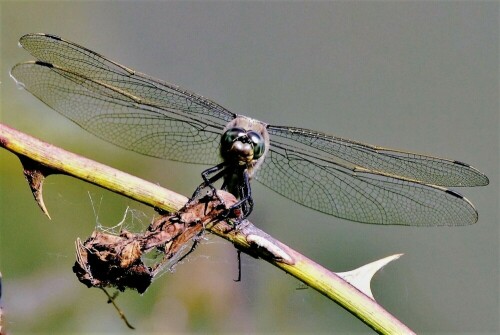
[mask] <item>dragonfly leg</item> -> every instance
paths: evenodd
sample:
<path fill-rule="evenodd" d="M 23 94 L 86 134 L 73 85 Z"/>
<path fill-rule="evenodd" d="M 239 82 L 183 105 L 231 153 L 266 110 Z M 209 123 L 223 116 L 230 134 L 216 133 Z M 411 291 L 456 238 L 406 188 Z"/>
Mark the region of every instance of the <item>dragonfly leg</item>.
<path fill-rule="evenodd" d="M 237 279 L 234 279 L 235 282 L 240 282 L 241 280 L 241 250 L 237 249 L 237 253 L 238 269 L 238 275 Z"/>
<path fill-rule="evenodd" d="M 204 188 L 209 187 L 214 195 L 216 190 L 213 184 L 224 176 L 225 172 L 225 165 L 226 164 L 222 163 L 208 169 L 204 170 L 201 174 L 203 181 L 196 189 L 191 197 L 190 201 L 198 197 Z M 215 173 L 216 174 L 211 177 L 208 176 Z"/>
<path fill-rule="evenodd" d="M 239 200 L 221 215 L 221 219 L 237 216 L 237 222 L 239 222 L 246 218 L 251 212 L 253 208 L 253 200 L 251 196 L 251 191 L 248 173 L 246 168 L 228 172 L 228 168 L 225 163 L 221 163 L 202 172 L 203 181 L 194 192 L 190 200 L 190 202 L 199 197 L 200 197 L 202 190 L 208 187 L 211 191 L 213 196 L 217 196 L 216 189 L 213 184 L 224 177 L 224 180 L 221 189 L 228 191 L 234 195 Z M 229 180 L 228 176 L 233 176 L 234 173 L 237 177 L 236 178 L 239 182 L 235 184 L 230 181 Z M 223 199 L 219 199 L 223 204 Z M 242 213 L 238 213 L 239 210 Z"/>

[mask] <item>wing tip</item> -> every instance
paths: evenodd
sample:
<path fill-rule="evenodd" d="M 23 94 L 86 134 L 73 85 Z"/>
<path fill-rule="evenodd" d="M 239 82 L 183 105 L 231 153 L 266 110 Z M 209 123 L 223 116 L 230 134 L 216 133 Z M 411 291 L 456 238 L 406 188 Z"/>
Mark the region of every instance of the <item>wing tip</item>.
<path fill-rule="evenodd" d="M 489 184 L 489 178 L 483 173 L 471 165 L 461 161 L 455 160 L 454 159 L 453 163 L 464 167 L 468 169 L 472 172 L 473 172 L 476 177 L 475 183 L 470 185 L 465 185 L 468 186 L 485 186 Z"/>
<path fill-rule="evenodd" d="M 43 37 L 51 39 L 58 41 L 60 41 L 63 39 L 62 38 L 56 35 L 48 33 L 28 33 L 20 37 L 18 44 L 20 47 L 24 47 L 24 43 L 28 40 L 30 39 Z"/>
<path fill-rule="evenodd" d="M 445 192 L 457 198 L 466 202 L 469 207 L 470 219 L 464 221 L 464 224 L 460 224 L 458 225 L 465 226 L 474 224 L 478 222 L 478 216 L 479 216 L 478 212 L 473 203 L 460 193 L 456 191 L 449 189 L 445 189 Z M 452 224 L 453 227 L 456 224 Z"/>

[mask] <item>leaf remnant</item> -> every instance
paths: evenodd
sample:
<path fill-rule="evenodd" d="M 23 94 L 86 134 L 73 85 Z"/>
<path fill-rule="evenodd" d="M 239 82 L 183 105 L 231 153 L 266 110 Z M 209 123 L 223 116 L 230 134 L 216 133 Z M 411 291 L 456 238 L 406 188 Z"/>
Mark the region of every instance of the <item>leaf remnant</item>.
<path fill-rule="evenodd" d="M 144 233 L 133 233 L 123 229 L 119 235 L 95 230 L 83 244 L 79 238 L 75 243 L 77 259 L 73 269 L 79 280 L 89 287 L 115 287 L 122 292 L 127 288 L 135 289 L 141 294 L 146 291 L 155 276 L 167 265 L 171 267 L 186 255 L 176 258 L 185 248 L 186 244 L 192 241 L 197 241 L 207 226 L 218 223 L 227 207 L 236 202 L 234 197 L 223 200 L 216 195 L 208 198 L 196 199 L 189 202 L 177 213 L 161 216 L 152 222 Z M 164 255 L 158 263 L 148 266 L 143 261 L 142 256 L 154 250 Z M 193 247 L 187 252 L 189 253 L 195 248 Z M 175 259 L 173 264 L 168 261 Z"/>

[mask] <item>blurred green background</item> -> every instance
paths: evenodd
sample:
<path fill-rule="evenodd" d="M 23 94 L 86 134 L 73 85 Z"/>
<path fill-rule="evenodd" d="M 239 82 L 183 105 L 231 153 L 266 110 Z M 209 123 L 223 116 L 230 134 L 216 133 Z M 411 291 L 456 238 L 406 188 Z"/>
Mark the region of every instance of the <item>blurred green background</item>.
<path fill-rule="evenodd" d="M 394 253 L 405 253 L 404 257 L 382 270 L 374 279 L 373 290 L 378 302 L 420 334 L 491 334 L 499 332 L 499 102 L 499 41 L 498 2 L 64 2 L 4 2 L 0 3 L 1 53 L 1 122 L 56 145 L 189 195 L 200 181 L 201 166 L 163 161 L 124 151 L 93 137 L 15 86 L 8 73 L 12 65 L 32 58 L 16 45 L 19 37 L 28 32 L 50 32 L 95 50 L 127 66 L 210 97 L 230 110 L 271 123 L 300 126 L 370 143 L 449 157 L 470 163 L 488 175 L 491 183 L 488 187 L 460 190 L 478 207 L 479 223 L 463 228 L 422 228 L 384 227 L 352 223 L 306 209 L 254 182 L 255 209 L 250 220 L 263 229 L 333 271 L 346 271 Z M 97 223 L 110 226 L 120 221 L 127 206 L 136 210 L 142 221 L 136 221 L 136 228 L 146 227 L 154 211 L 131 201 L 77 180 L 61 176 L 48 177 L 43 192 L 52 220 L 45 218 L 33 200 L 16 156 L 0 149 L 0 270 L 3 274 L 3 301 L 7 329 L 11 333 L 129 333 L 100 290 L 84 288 L 70 270 L 74 260 L 74 239 L 87 237 Z M 142 297 L 132 291 L 120 295 L 118 302 L 140 333 L 372 333 L 357 319 L 313 290 L 297 290 L 301 283 L 261 261 L 243 256 L 243 282 L 234 283 L 237 273 L 236 251 L 230 244 L 211 236 L 174 274 L 163 274 Z"/>

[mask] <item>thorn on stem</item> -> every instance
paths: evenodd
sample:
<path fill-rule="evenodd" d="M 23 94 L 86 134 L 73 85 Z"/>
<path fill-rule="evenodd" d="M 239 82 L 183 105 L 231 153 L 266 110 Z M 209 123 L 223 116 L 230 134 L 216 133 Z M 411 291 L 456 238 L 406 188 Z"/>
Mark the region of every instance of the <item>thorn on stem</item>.
<path fill-rule="evenodd" d="M 51 218 L 46 207 L 44 203 L 42 191 L 43 191 L 43 182 L 47 176 L 54 173 L 52 170 L 28 158 L 21 156 L 20 159 L 24 169 L 23 172 L 27 181 L 29 185 L 35 200 L 41 209 L 44 214 L 50 219 Z"/>

